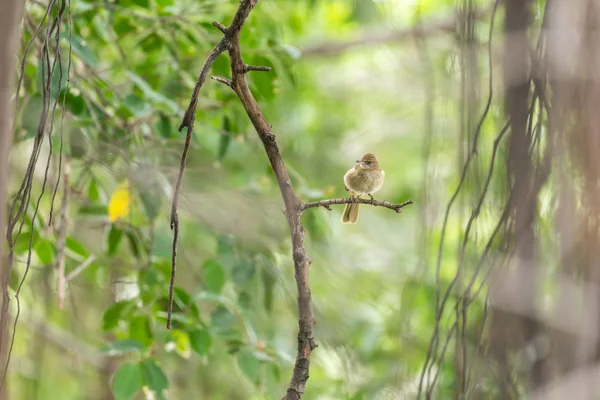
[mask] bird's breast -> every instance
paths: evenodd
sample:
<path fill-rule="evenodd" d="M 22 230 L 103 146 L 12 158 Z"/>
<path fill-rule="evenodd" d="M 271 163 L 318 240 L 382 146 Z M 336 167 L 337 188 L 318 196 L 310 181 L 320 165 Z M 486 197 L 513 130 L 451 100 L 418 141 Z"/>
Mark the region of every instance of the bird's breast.
<path fill-rule="evenodd" d="M 347 188 L 358 194 L 372 194 L 379 190 L 383 184 L 384 178 L 384 172 L 380 170 L 369 170 L 353 168 L 347 172 L 344 177 L 344 182 Z"/>

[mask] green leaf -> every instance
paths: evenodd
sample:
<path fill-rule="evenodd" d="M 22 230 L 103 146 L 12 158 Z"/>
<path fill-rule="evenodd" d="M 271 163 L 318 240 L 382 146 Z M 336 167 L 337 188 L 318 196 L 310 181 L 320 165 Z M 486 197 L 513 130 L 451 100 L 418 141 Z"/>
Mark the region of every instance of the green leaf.
<path fill-rule="evenodd" d="M 225 331 L 231 328 L 235 324 L 236 318 L 227 308 L 223 306 L 218 306 L 211 314 L 211 321 L 214 326 L 221 331 Z"/>
<path fill-rule="evenodd" d="M 248 256 L 243 255 L 239 261 L 234 265 L 232 272 L 232 280 L 238 285 L 243 285 L 251 280 L 255 273 L 256 269 L 255 264 L 252 259 Z"/>
<path fill-rule="evenodd" d="M 100 200 L 100 193 L 98 188 L 96 179 L 92 178 L 91 177 L 90 182 L 88 188 L 88 199 L 95 202 Z"/>
<path fill-rule="evenodd" d="M 108 256 L 114 256 L 118 249 L 123 236 L 123 231 L 113 224 L 107 238 L 108 242 Z"/>
<path fill-rule="evenodd" d="M 108 210 L 106 205 L 102 204 L 97 204 L 91 203 L 93 204 L 89 204 L 81 206 L 78 211 L 79 214 L 88 215 L 101 216 L 105 216 L 108 214 Z"/>
<path fill-rule="evenodd" d="M 151 105 L 146 102 L 143 98 L 137 95 L 133 94 L 129 94 L 123 99 L 123 103 L 126 109 L 130 112 L 133 117 L 139 118 L 143 117 L 149 114 L 152 110 Z"/>
<path fill-rule="evenodd" d="M 130 5 L 135 5 L 144 8 L 148 8 L 149 6 L 149 0 L 123 0 L 120 2 L 121 6 L 128 7 L 130 7 Z"/>
<path fill-rule="evenodd" d="M 249 293 L 245 291 L 242 291 L 238 293 L 238 302 L 242 308 L 247 309 L 249 309 L 251 305 L 251 297 Z"/>
<path fill-rule="evenodd" d="M 14 253 L 19 254 L 28 253 L 30 246 L 30 241 L 32 250 L 36 245 L 39 235 L 36 230 L 33 234 L 28 231 L 21 233 L 14 246 Z"/>
<path fill-rule="evenodd" d="M 174 0 L 156 0 L 156 3 L 163 8 L 174 4 Z"/>
<path fill-rule="evenodd" d="M 54 261 L 55 255 L 55 251 L 54 246 L 52 242 L 44 239 L 39 241 L 36 245 L 35 250 L 41 264 L 46 265 L 51 265 Z"/>
<path fill-rule="evenodd" d="M 139 364 L 127 363 L 121 366 L 116 372 L 113 379 L 113 394 L 116 400 L 121 400 L 130 399 L 142 389 L 143 385 L 143 380 L 142 369 Z"/>
<path fill-rule="evenodd" d="M 156 124 L 156 130 L 159 134 L 160 136 L 165 138 L 169 138 L 172 136 L 173 130 L 171 126 L 170 120 L 169 118 L 165 116 L 161 116 L 158 120 Z"/>
<path fill-rule="evenodd" d="M 147 315 L 133 315 L 129 320 L 129 336 L 134 339 L 140 343 L 145 347 L 148 347 L 153 341 L 153 335 L 151 329 L 150 321 Z"/>
<path fill-rule="evenodd" d="M 70 236 L 67 236 L 66 241 L 66 248 L 76 254 L 84 258 L 88 258 L 90 254 L 89 252 L 82 243 Z"/>
<path fill-rule="evenodd" d="M 117 327 L 120 320 L 126 318 L 131 312 L 133 308 L 134 304 L 131 300 L 125 300 L 114 303 L 111 307 L 106 310 L 103 316 L 103 331 L 108 331 L 113 329 Z"/>
<path fill-rule="evenodd" d="M 188 334 L 192 349 L 200 355 L 205 355 L 209 352 L 212 342 L 211 336 L 209 332 L 205 330 L 191 330 Z"/>
<path fill-rule="evenodd" d="M 119 339 L 114 341 L 109 345 L 100 350 L 105 353 L 111 353 L 111 355 L 120 355 L 130 353 L 141 353 L 145 347 L 138 340 L 130 339 Z"/>
<path fill-rule="evenodd" d="M 190 340 L 188 335 L 184 331 L 176 329 L 171 330 L 171 336 L 173 341 L 175 345 L 175 350 L 181 357 L 185 359 L 189 359 L 191 352 Z"/>
<path fill-rule="evenodd" d="M 209 260 L 204 263 L 204 274 L 205 282 L 209 290 L 216 293 L 220 293 L 225 285 L 225 273 L 221 265 L 216 262 L 212 260 Z"/>
<path fill-rule="evenodd" d="M 163 396 L 162 392 L 169 387 L 168 380 L 165 374 L 161 368 L 157 364 L 155 360 L 151 359 L 147 359 L 142 362 L 142 367 L 144 372 L 145 382 L 149 389 L 161 397 Z"/>
<path fill-rule="evenodd" d="M 132 21 L 131 17 L 122 15 L 117 15 L 112 25 L 114 31 L 119 37 L 123 37 L 129 33 L 137 30 L 137 25 Z"/>
<path fill-rule="evenodd" d="M 140 297 L 142 301 L 145 305 L 151 304 L 155 301 L 156 289 L 159 284 L 159 275 L 157 271 L 153 268 L 144 268 L 139 271 L 138 278 L 138 282 L 140 289 Z"/>
<path fill-rule="evenodd" d="M 238 366 L 243 373 L 257 386 L 260 382 L 260 372 L 261 362 L 248 350 L 244 350 L 239 352 L 237 356 L 237 362 Z"/>
<path fill-rule="evenodd" d="M 164 41 L 162 37 L 156 33 L 152 32 L 143 38 L 138 44 L 144 52 L 149 53 L 155 51 L 157 51 L 161 49 L 164 43 Z"/>
<path fill-rule="evenodd" d="M 59 106 L 62 107 L 64 103 L 66 109 L 76 116 L 81 116 L 85 108 L 85 102 L 80 92 L 71 88 L 62 90 L 59 99 Z M 67 77 L 66 76 L 66 68 L 63 73 L 64 74 L 63 78 Z"/>
<path fill-rule="evenodd" d="M 137 75 L 131 72 L 126 72 L 128 77 L 144 94 L 146 98 L 159 104 L 165 106 L 175 113 L 180 114 L 183 112 L 179 106 L 173 101 L 167 98 L 154 90 L 144 79 Z"/>
<path fill-rule="evenodd" d="M 142 243 L 141 232 L 139 232 L 139 229 L 133 226 L 128 226 L 125 232 L 125 234 L 129 242 L 129 246 L 134 256 L 139 259 L 143 258 L 146 252 L 142 252 L 141 247 L 144 247 L 144 244 Z"/>
<path fill-rule="evenodd" d="M 72 49 L 75 54 L 83 61 L 87 64 L 91 66 L 96 66 L 97 62 L 97 58 L 84 39 L 77 35 L 73 33 L 71 42 L 72 44 Z"/>

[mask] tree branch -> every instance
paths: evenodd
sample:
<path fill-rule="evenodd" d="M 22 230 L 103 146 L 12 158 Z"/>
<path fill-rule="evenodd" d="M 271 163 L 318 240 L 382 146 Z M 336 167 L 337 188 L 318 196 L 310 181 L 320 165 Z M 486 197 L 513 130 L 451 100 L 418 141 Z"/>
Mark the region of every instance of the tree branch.
<path fill-rule="evenodd" d="M 330 205 L 336 205 L 353 203 L 368 204 L 368 205 L 384 207 L 395 211 L 399 214 L 402 210 L 402 208 L 413 203 L 412 199 L 399 204 L 394 204 L 387 201 L 381 201 L 368 199 L 358 198 L 341 198 L 337 199 L 321 200 L 320 201 L 304 203 L 301 206 L 301 211 L 311 208 L 319 207 L 323 207 L 331 211 Z"/>
<path fill-rule="evenodd" d="M 292 250 L 298 294 L 299 330 L 297 340 L 297 354 L 289 386 L 283 400 L 299 400 L 303 395 L 309 374 L 311 352 L 317 347 L 313 336 L 314 316 L 309 279 L 309 267 L 312 262 L 307 255 L 304 240 L 304 229 L 301 222 L 302 212 L 306 209 L 321 206 L 328 208 L 333 204 L 341 204 L 356 202 L 386 207 L 399 212 L 404 205 L 412 204 L 412 200 L 398 205 L 383 201 L 356 199 L 337 199 L 308 203 L 301 202 L 296 193 L 281 156 L 271 125 L 267 122 L 249 88 L 245 76 L 247 71 L 269 71 L 269 67 L 258 67 L 246 65 L 243 60 L 240 48 L 240 31 L 251 10 L 256 6 L 259 0 L 242 0 L 229 28 L 215 22 L 214 24 L 225 34 L 220 44 L 225 44 L 229 54 L 231 73 L 231 80 L 220 77 L 211 78 L 232 88 L 240 100 L 262 143 L 277 181 L 285 207 L 284 213 L 287 219 L 291 237 Z M 195 88 L 186 117 L 194 112 L 198 92 Z M 184 121 L 180 127 L 187 125 L 189 134 L 193 120 L 187 121 L 184 116 Z M 215 51 L 214 49 L 200 76 L 206 76 L 205 68 Z M 175 235 L 173 250 L 175 254 L 177 234 Z M 176 223 L 176 209 L 174 208 L 173 215 Z M 173 269 L 175 265 L 175 255 L 173 256 Z M 174 228 L 177 232 L 177 223 Z"/>
<path fill-rule="evenodd" d="M 221 41 L 215 46 L 207 58 L 203 66 L 193 91 L 188 108 L 178 129 L 180 132 L 186 127 L 187 129 L 184 147 L 182 154 L 179 172 L 175 188 L 172 202 L 170 226 L 174 233 L 172 247 L 172 265 L 169 294 L 169 300 L 167 316 L 167 329 L 170 329 L 171 324 L 173 297 L 176 271 L 177 249 L 179 231 L 178 208 L 178 201 L 180 194 L 182 183 L 194 125 L 199 92 L 205 80 L 212 65 L 219 55 L 228 49 L 229 43 L 236 29 L 238 32 L 238 41 L 239 39 L 239 31 L 250 11 L 254 6 L 258 0 L 252 0 L 249 7 L 244 7 L 240 6 L 234 17 L 230 29 L 218 22 L 213 22 L 213 25 L 225 35 Z"/>

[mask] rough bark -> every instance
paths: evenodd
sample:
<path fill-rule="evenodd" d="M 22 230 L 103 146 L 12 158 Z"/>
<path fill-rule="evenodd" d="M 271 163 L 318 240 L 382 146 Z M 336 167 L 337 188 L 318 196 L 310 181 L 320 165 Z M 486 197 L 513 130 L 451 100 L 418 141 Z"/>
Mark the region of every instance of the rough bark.
<path fill-rule="evenodd" d="M 8 157 L 12 144 L 13 133 L 12 128 L 12 116 L 11 97 L 13 93 L 14 81 L 14 70 L 17 50 L 20 37 L 20 31 L 19 27 L 24 7 L 24 1 L 18 0 L 2 0 L 2 11 L 0 15 L 0 153 L 0 232 L 6 232 L 6 208 L 8 191 L 9 169 Z M 7 267 L 5 246 L 3 243 L 0 247 L 0 289 L 3 293 L 0 308 L 0 376 L 4 377 L 7 366 L 7 351 L 9 316 L 9 302 L 8 285 L 10 276 Z M 6 385 L 4 381 L 0 393 L 0 399 L 8 399 Z"/>

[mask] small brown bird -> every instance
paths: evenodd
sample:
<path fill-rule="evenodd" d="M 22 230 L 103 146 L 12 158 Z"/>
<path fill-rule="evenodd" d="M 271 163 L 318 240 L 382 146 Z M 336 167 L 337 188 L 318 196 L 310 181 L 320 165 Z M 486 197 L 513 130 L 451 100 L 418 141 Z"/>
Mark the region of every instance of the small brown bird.
<path fill-rule="evenodd" d="M 350 192 L 350 198 L 359 198 L 364 195 L 368 195 L 373 199 L 372 194 L 378 191 L 382 186 L 384 182 L 385 172 L 381 170 L 376 156 L 372 153 L 366 153 L 361 160 L 356 161 L 357 164 L 344 175 L 344 181 L 346 190 Z M 342 223 L 356 223 L 358 217 L 359 207 L 358 203 L 346 204 L 342 217 Z"/>

